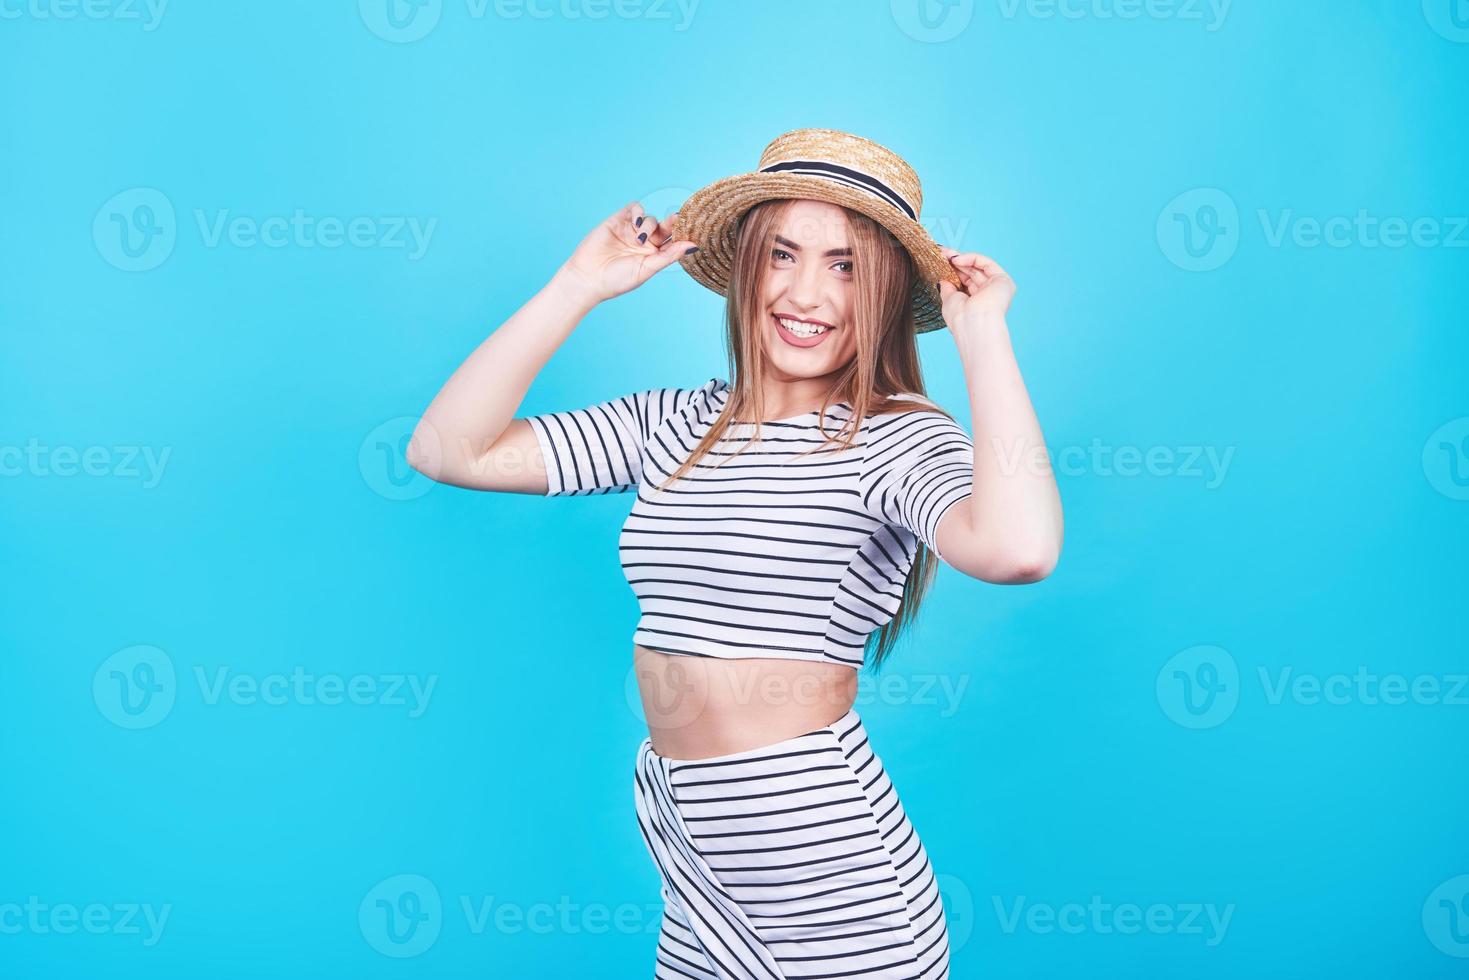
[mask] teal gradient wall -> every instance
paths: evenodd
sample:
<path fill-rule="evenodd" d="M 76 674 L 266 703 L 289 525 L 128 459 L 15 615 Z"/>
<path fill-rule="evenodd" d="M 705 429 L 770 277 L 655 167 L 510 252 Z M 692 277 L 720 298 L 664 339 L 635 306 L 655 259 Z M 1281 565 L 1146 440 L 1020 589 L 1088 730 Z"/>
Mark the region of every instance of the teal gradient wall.
<path fill-rule="evenodd" d="M 764 143 L 789 128 L 826 125 L 870 136 L 907 156 L 925 180 L 924 225 L 948 246 L 995 255 L 1020 283 L 1010 331 L 1061 482 L 1068 533 L 1056 574 L 1030 587 L 991 586 L 943 568 L 920 623 L 857 703 L 944 886 L 957 978 L 1457 977 L 1469 970 L 1469 657 L 1464 628 L 1469 510 L 1469 126 L 1469 5 L 1463 0 L 871 0 L 462 0 L 206 3 L 199 0 L 0 0 L 0 835 L 0 975 L 8 978 L 651 977 L 659 885 L 633 818 L 632 753 L 645 732 L 630 671 L 635 604 L 617 563 L 616 536 L 631 497 L 545 499 L 457 490 L 405 470 L 398 452 L 416 416 L 463 357 L 535 291 L 595 222 L 635 197 L 661 216 L 702 183 L 752 167 Z M 534 384 L 521 415 L 724 375 L 720 299 L 673 268 L 589 316 Z M 971 427 L 959 358 L 944 331 L 921 339 L 929 393 Z"/>

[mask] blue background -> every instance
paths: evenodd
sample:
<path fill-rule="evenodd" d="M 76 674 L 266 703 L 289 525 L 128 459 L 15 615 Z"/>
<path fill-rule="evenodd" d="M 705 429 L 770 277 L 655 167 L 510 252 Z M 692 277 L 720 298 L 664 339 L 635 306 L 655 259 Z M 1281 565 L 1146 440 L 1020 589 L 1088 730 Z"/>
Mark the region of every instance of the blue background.
<path fill-rule="evenodd" d="M 1464 976 L 1469 964 L 1469 851 L 1465 689 L 1464 562 L 1469 535 L 1469 343 L 1466 326 L 1469 15 L 1459 0 L 1234 2 L 1220 21 L 1205 4 L 1067 3 L 838 2 L 661 4 L 501 6 L 445 0 L 395 28 L 380 2 L 171 3 L 153 27 L 141 5 L 77 13 L 55 0 L 6 0 L 0 27 L 0 439 L 4 588 L 0 592 L 0 973 L 7 977 L 651 976 L 658 882 L 632 815 L 632 751 L 645 733 L 628 671 L 635 604 L 617 566 L 616 535 L 630 497 L 545 499 L 430 485 L 396 456 L 408 428 L 458 362 L 540 286 L 593 224 L 632 198 L 663 215 L 703 182 L 751 168 L 766 141 L 800 125 L 852 129 L 898 150 L 923 175 L 925 225 L 947 245 L 995 255 L 1021 284 L 1009 321 L 1021 366 L 1058 467 L 1068 529 L 1060 568 L 1042 584 L 1002 588 L 942 568 L 922 620 L 886 670 L 886 694 L 868 677 L 859 706 L 942 878 L 958 977 Z M 641 388 L 724 377 L 719 299 L 674 268 L 592 314 L 536 381 L 520 415 L 583 405 Z M 327 247 L 303 234 L 281 247 L 209 237 L 219 216 L 256 222 L 295 213 L 367 222 L 369 244 Z M 1123 933 L 1108 913 L 1048 928 L 1045 910 L 1100 903 L 1231 909 L 1222 942 L 1206 922 Z M 1353 687 L 1336 703 L 1275 689 L 1282 679 L 1358 674 L 1435 679 L 1441 694 L 1388 705 Z M 262 683 L 297 670 L 371 684 L 362 704 L 217 693 L 218 677 Z M 1310 243 L 1308 223 L 1357 214 L 1429 223 L 1457 243 L 1389 245 L 1354 226 L 1336 246 Z M 949 335 L 921 340 L 929 393 L 971 427 L 964 379 Z M 129 903 L 169 909 L 161 938 L 122 918 Z M 377 899 L 422 912 L 415 930 L 389 932 Z M 92 906 L 97 928 L 62 932 L 54 909 Z M 391 227 L 409 216 L 432 231 L 420 256 Z M 1124 446 L 1162 461 L 1140 472 L 1112 465 Z M 394 680 L 435 684 L 421 713 Z M 153 701 L 119 686 L 152 670 Z"/>

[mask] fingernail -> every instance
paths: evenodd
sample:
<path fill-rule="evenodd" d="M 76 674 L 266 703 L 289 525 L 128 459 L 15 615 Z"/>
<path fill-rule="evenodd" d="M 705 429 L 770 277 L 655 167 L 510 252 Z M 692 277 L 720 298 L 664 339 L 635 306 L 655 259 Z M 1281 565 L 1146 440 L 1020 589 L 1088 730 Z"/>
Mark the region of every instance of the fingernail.
<path fill-rule="evenodd" d="M 649 233 L 641 233 L 638 237 L 639 243 L 644 243 Z"/>
<path fill-rule="evenodd" d="M 699 246 L 692 246 L 686 250 L 685 255 L 693 254 L 695 252 L 699 250 Z"/>
<path fill-rule="evenodd" d="M 640 227 L 645 217 L 641 216 L 636 219 L 635 223 L 635 227 Z"/>

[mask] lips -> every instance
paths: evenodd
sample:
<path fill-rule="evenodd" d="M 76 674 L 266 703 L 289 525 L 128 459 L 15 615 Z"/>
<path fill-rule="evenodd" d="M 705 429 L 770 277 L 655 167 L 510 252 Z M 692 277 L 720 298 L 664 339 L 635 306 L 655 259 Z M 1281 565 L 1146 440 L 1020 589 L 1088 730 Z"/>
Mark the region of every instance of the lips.
<path fill-rule="evenodd" d="M 787 316 L 777 316 L 772 313 L 772 320 L 779 335 L 789 345 L 802 348 L 811 348 L 819 345 L 836 330 L 825 322 L 811 318 Z M 782 319 L 826 327 L 824 331 L 818 334 L 806 336 L 793 332 L 782 323 Z"/>

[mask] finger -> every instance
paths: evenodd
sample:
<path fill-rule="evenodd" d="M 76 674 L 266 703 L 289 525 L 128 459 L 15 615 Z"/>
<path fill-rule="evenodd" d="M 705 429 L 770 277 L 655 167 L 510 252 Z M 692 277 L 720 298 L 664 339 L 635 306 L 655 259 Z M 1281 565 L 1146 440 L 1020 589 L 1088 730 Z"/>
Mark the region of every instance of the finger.
<path fill-rule="evenodd" d="M 981 287 L 988 281 L 988 277 L 980 270 L 972 266 L 954 264 L 954 268 L 960 279 L 960 283 L 967 291 L 972 292 Z"/>
<path fill-rule="evenodd" d="M 625 205 L 610 217 L 605 224 L 608 229 L 618 241 L 633 247 L 638 245 L 639 221 L 646 223 L 641 202 L 634 200 Z"/>
<path fill-rule="evenodd" d="M 673 211 L 661 221 L 657 222 L 653 231 L 650 235 L 648 241 L 659 247 L 672 241 L 674 232 L 674 225 L 678 212 Z"/>
<path fill-rule="evenodd" d="M 644 259 L 643 268 L 647 270 L 650 276 L 683 257 L 694 244 L 691 240 L 670 239 L 660 247 L 656 248 L 653 254 Z"/>
<path fill-rule="evenodd" d="M 670 240 L 671 236 L 670 228 L 672 220 L 671 215 L 660 222 L 655 216 L 648 215 L 639 227 L 638 232 L 640 243 L 654 249 Z"/>
<path fill-rule="evenodd" d="M 971 253 L 975 261 L 976 266 L 984 271 L 989 276 L 1008 276 L 1004 269 L 992 257 L 978 253 Z"/>
<path fill-rule="evenodd" d="M 955 254 L 950 257 L 950 265 L 966 286 L 972 284 L 976 286 L 982 285 L 985 280 L 984 273 L 977 263 L 977 257 L 972 253 Z"/>

